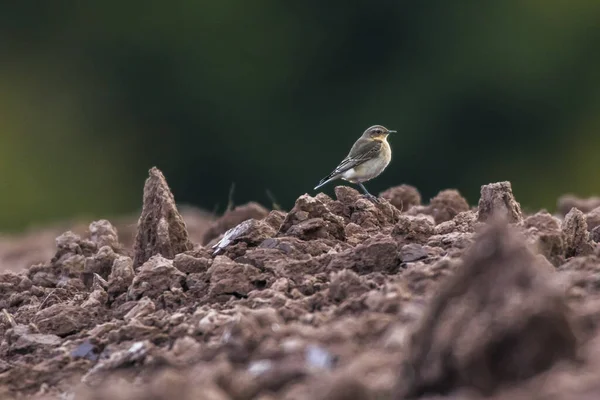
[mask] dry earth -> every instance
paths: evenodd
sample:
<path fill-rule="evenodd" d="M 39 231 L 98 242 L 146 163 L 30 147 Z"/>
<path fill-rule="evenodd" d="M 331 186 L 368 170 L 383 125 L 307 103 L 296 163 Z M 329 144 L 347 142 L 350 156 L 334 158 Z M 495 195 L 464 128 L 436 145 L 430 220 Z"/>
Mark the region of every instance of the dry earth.
<path fill-rule="evenodd" d="M 138 399 L 274 400 L 279 399 L 600 399 L 600 296 L 600 202 L 596 199 L 560 198 L 557 216 L 543 211 L 527 216 L 520 208 L 507 181 L 483 186 L 478 206 L 473 207 L 455 190 L 444 190 L 424 205 L 416 188 L 404 185 L 382 192 L 380 203 L 373 203 L 349 187 L 337 186 L 334 199 L 322 194 L 300 196 L 290 212 L 270 211 L 256 204 L 241 205 L 216 220 L 200 212 L 180 213 L 161 171 L 152 168 L 144 190 L 143 208 L 137 224 L 97 221 L 59 235 L 49 249 L 52 229 L 0 242 L 0 398 L 127 400 Z"/>

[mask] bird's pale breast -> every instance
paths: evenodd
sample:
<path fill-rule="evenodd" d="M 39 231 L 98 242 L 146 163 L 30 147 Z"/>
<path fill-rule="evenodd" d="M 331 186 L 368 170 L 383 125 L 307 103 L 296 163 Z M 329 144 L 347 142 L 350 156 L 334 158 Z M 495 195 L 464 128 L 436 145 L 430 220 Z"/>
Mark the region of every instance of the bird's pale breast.
<path fill-rule="evenodd" d="M 343 176 L 343 179 L 355 183 L 365 182 L 379 176 L 391 161 L 391 149 L 387 141 L 383 140 L 383 145 L 378 156 L 350 170 L 346 171 Z"/>

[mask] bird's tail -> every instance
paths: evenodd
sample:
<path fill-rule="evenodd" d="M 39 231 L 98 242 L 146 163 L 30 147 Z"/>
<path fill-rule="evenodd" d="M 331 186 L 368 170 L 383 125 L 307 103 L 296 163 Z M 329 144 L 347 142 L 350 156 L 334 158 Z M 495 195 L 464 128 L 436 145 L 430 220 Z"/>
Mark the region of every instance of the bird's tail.
<path fill-rule="evenodd" d="M 321 180 L 318 185 L 313 189 L 316 190 L 320 188 L 330 182 L 339 178 L 339 175 L 335 175 L 331 174 Z"/>

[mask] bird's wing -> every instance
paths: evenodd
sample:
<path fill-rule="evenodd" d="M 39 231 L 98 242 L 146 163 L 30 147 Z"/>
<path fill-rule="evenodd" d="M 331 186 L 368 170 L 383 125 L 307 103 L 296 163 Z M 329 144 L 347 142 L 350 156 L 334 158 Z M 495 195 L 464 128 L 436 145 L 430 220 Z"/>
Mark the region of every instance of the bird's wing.
<path fill-rule="evenodd" d="M 375 141 L 359 139 L 354 145 L 348 155 L 336 168 L 329 176 L 339 175 L 375 157 L 381 149 L 382 143 L 378 141 Z"/>

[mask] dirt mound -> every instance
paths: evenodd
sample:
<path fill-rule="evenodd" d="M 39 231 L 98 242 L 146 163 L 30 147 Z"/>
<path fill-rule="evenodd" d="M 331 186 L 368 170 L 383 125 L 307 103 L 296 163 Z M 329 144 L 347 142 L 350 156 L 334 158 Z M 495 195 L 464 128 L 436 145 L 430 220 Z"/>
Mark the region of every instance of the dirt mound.
<path fill-rule="evenodd" d="M 586 224 L 594 218 L 593 210 L 570 211 L 562 220 L 543 212 L 524 216 L 507 182 L 484 186 L 478 208 L 471 208 L 456 190 L 445 190 L 424 206 L 416 189 L 404 185 L 385 191 L 380 202 L 375 204 L 350 187 L 338 186 L 334 198 L 321 194 L 300 196 L 289 212 L 263 210 L 252 204 L 236 208 L 198 234 L 200 224 L 190 224 L 179 212 L 162 174 L 153 168 L 145 189 L 144 204 L 136 234 L 124 233 L 106 220 L 93 222 L 88 228 L 58 235 L 52 254 L 21 272 L 0 274 L 0 397 L 108 399 L 353 399 L 434 398 L 448 395 L 457 398 L 538 398 L 551 392 L 564 399 L 600 393 L 600 388 L 592 378 L 600 371 L 600 297 L 598 245 Z"/>

